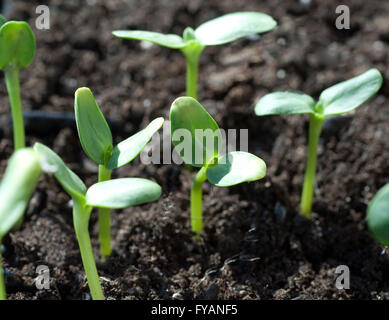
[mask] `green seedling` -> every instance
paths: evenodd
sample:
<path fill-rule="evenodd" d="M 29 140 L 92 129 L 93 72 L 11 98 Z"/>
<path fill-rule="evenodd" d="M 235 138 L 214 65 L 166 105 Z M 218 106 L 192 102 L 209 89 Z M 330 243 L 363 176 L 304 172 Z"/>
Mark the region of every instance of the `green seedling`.
<path fill-rule="evenodd" d="M 110 179 L 112 170 L 120 167 L 132 161 L 142 150 L 150 140 L 155 132 L 160 129 L 164 121 L 161 117 L 154 120 L 144 129 L 113 147 L 113 141 L 111 131 L 105 119 L 96 102 L 90 89 L 86 88 L 79 88 L 75 94 L 75 114 L 79 138 L 83 149 L 90 159 L 98 164 L 98 182 L 106 181 Z M 110 210 L 107 208 L 99 208 L 98 216 L 100 249 L 102 260 L 111 254 L 111 242 L 110 237 L 111 223 Z"/>
<path fill-rule="evenodd" d="M 20 91 L 19 71 L 22 69 L 27 67 L 32 61 L 35 55 L 36 47 L 35 37 L 30 27 L 26 22 L 20 21 L 13 21 L 5 22 L 4 16 L 0 18 L 0 69 L 4 70 L 6 85 L 10 101 L 13 123 L 14 145 L 15 150 L 21 148 L 25 147 L 25 135 L 21 102 Z"/>
<path fill-rule="evenodd" d="M 389 247 L 389 183 L 388 183 L 378 191 L 378 192 L 373 198 L 369 205 L 367 212 L 367 220 L 369 228 L 377 240 L 382 244 Z"/>
<path fill-rule="evenodd" d="M 248 182 L 258 180 L 264 177 L 266 173 L 266 166 L 263 160 L 250 153 L 238 151 L 228 153 L 224 155 L 220 154 L 222 139 L 221 133 L 217 124 L 201 104 L 191 97 L 182 97 L 175 100 L 172 105 L 170 111 L 171 133 L 171 138 L 176 151 L 186 164 L 200 168 L 194 179 L 191 191 L 190 201 L 191 219 L 191 225 L 192 231 L 196 233 L 197 240 L 203 229 L 202 198 L 202 185 L 207 180 L 213 185 L 221 187 L 226 187 L 236 185 L 244 182 Z"/>
<path fill-rule="evenodd" d="M 202 24 L 195 30 L 189 27 L 184 30 L 183 37 L 173 34 L 163 34 L 149 31 L 133 30 L 121 30 L 113 31 L 113 35 L 121 38 L 148 41 L 168 48 L 181 50 L 186 59 L 186 95 L 197 99 L 197 89 L 199 61 L 202 51 L 206 46 L 221 45 L 250 35 L 262 33 L 269 31 L 275 28 L 277 24 L 273 18 L 263 13 L 255 12 L 238 12 L 227 14 Z"/>
<path fill-rule="evenodd" d="M 322 92 L 317 102 L 310 96 L 302 93 L 290 92 L 277 92 L 268 94 L 261 98 L 255 107 L 255 113 L 259 116 L 281 114 L 302 114 L 306 113 L 310 114 L 309 137 L 308 155 L 300 208 L 302 214 L 309 218 L 312 208 L 317 157 L 317 147 L 324 119 L 328 116 L 342 114 L 353 110 L 358 107 L 366 101 L 380 89 L 382 82 L 382 77 L 380 73 L 377 69 L 371 69 L 358 76 L 337 84 L 328 88 Z"/>
<path fill-rule="evenodd" d="M 21 220 L 41 174 L 41 168 L 38 155 L 34 151 L 32 148 L 23 148 L 16 151 L 10 158 L 5 172 L 0 185 L 0 245 L 4 236 Z M 1 251 L 0 254 L 0 300 L 6 300 L 6 293 L 2 266 Z"/>
<path fill-rule="evenodd" d="M 119 209 L 151 202 L 157 200 L 161 194 L 161 187 L 156 183 L 146 179 L 138 178 L 128 178 L 114 179 L 94 184 L 88 189 L 79 177 L 65 165 L 61 158 L 49 148 L 37 142 L 34 146 L 35 151 L 39 154 L 44 163 L 43 167 L 44 171 L 53 173 L 57 180 L 72 199 L 73 203 L 73 219 L 74 227 L 80 250 L 83 264 L 91 294 L 94 300 L 103 300 L 104 298 L 94 258 L 88 229 L 91 212 L 94 207 Z"/>

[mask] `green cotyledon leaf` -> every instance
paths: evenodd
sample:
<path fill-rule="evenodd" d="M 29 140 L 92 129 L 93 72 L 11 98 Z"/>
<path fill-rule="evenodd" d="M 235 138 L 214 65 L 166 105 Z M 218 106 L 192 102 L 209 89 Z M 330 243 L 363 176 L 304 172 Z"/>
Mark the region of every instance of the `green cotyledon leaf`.
<path fill-rule="evenodd" d="M 277 25 L 276 21 L 270 16 L 266 14 L 258 12 L 234 12 L 208 21 L 202 24 L 195 30 L 189 27 L 185 29 L 183 38 L 174 34 L 164 34 L 150 31 L 136 30 L 115 30 L 112 34 L 120 38 L 148 41 L 163 46 L 174 49 L 183 49 L 188 46 L 194 41 L 202 46 L 219 45 L 230 42 L 249 35 L 262 33 L 274 29 Z M 188 30 L 192 31 L 190 37 L 188 37 Z"/>
<path fill-rule="evenodd" d="M 75 197 L 79 199 L 84 199 L 86 192 L 86 187 L 80 178 L 71 170 L 66 166 L 62 160 L 56 153 L 46 146 L 39 143 L 35 143 L 34 149 L 40 156 L 41 165 L 44 172 L 53 173 L 55 177 L 65 190 L 71 197 Z"/>
<path fill-rule="evenodd" d="M 358 76 L 337 84 L 328 88 L 321 93 L 318 104 L 322 109 L 323 115 L 334 115 L 348 112 L 358 107 L 366 101 L 380 89 L 382 84 L 382 74 L 376 69 L 371 69 Z"/>
<path fill-rule="evenodd" d="M 34 192 L 36 185 L 42 172 L 39 159 L 39 155 L 31 148 L 23 148 L 17 150 L 10 158 L 5 172 L 0 184 L 0 238 L 1 238 L 10 231 L 15 224 L 22 218 L 31 197 Z"/>
<path fill-rule="evenodd" d="M 4 69 L 8 66 L 14 66 L 20 69 L 28 66 L 32 61 L 35 55 L 36 49 L 36 44 L 35 37 L 30 27 L 26 22 L 20 21 L 10 21 L 3 24 L 0 29 L 0 69 Z"/>
<path fill-rule="evenodd" d="M 222 141 L 222 137 L 218 125 L 202 105 L 193 98 L 189 97 L 182 97 L 175 100 L 171 107 L 170 114 L 171 136 L 172 142 L 179 156 L 183 159 L 185 163 L 197 167 L 201 167 L 210 163 L 218 154 Z"/>
<path fill-rule="evenodd" d="M 105 164 L 109 156 L 112 149 L 112 134 L 107 122 L 98 106 L 90 89 L 84 87 L 78 89 L 75 94 L 75 105 L 74 103 L 76 121 L 79 138 L 83 149 L 90 159 L 99 164 Z"/>
<path fill-rule="evenodd" d="M 264 161 L 258 157 L 250 153 L 241 151 L 235 151 L 224 155 L 218 159 L 218 164 L 209 166 L 206 172 L 207 179 L 213 184 L 220 187 L 226 187 L 231 186 L 245 182 L 255 181 L 263 178 L 266 174 L 266 165 Z"/>
<path fill-rule="evenodd" d="M 377 240 L 382 244 L 389 247 L 389 183 L 382 188 L 378 192 L 373 198 L 368 207 L 367 214 L 367 220 L 369 228 Z"/>
<path fill-rule="evenodd" d="M 266 32 L 274 29 L 277 25 L 276 21 L 270 16 L 266 14 L 258 12 L 237 12 L 228 14 L 222 16 L 208 21 L 199 26 L 195 31 L 195 35 L 199 42 L 204 46 L 215 45 L 220 45 L 251 35 Z"/>
<path fill-rule="evenodd" d="M 255 111 L 256 115 L 261 116 L 267 115 L 286 114 L 290 114 L 315 113 L 315 102 L 313 98 L 308 95 L 301 93 L 285 91 L 281 92 L 276 92 L 267 94 L 260 99 L 257 103 L 255 107 Z"/>
<path fill-rule="evenodd" d="M 156 183 L 147 179 L 137 178 L 122 178 L 118 179 L 114 179 L 107 181 L 96 183 L 89 188 L 86 195 L 86 205 L 105 208 L 119 209 L 151 202 L 157 200 L 161 195 L 162 191 L 160 186 Z"/>
<path fill-rule="evenodd" d="M 120 167 L 128 163 L 134 159 L 143 149 L 150 140 L 154 134 L 156 132 L 160 129 L 163 124 L 164 120 L 161 116 L 160 118 L 155 119 L 145 128 L 132 136 L 121 142 L 112 150 L 112 154 L 107 163 L 106 166 L 108 169 L 112 169 Z"/>
<path fill-rule="evenodd" d="M 180 36 L 173 34 L 164 34 L 150 31 L 134 30 L 117 30 L 113 31 L 113 35 L 120 38 L 126 39 L 130 39 L 147 41 L 166 47 L 174 49 L 179 49 L 184 48 L 187 44 Z"/>

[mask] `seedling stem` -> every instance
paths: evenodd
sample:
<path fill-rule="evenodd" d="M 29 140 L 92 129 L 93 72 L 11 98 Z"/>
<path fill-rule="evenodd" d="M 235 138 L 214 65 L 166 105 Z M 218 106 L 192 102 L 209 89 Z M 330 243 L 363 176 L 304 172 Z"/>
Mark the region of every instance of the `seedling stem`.
<path fill-rule="evenodd" d="M 105 261 L 106 257 L 111 254 L 111 237 L 110 233 L 111 227 L 111 218 L 110 209 L 106 208 L 99 208 L 98 211 L 99 236 L 100 249 L 102 261 Z M 105 165 L 99 165 L 98 174 L 98 182 L 107 181 L 111 179 L 111 174 L 112 170 L 106 168 Z"/>
<path fill-rule="evenodd" d="M 309 218 L 311 213 L 314 190 L 315 179 L 317 158 L 317 148 L 320 135 L 322 128 L 324 117 L 314 114 L 310 114 L 309 135 L 309 142 L 307 159 L 307 163 L 304 180 L 301 203 L 301 210 L 302 214 Z"/>
<path fill-rule="evenodd" d="M 181 50 L 186 58 L 186 95 L 197 99 L 197 91 L 198 75 L 199 63 L 200 57 L 204 47 L 199 44 L 194 42 L 189 46 Z"/>
<path fill-rule="evenodd" d="M 88 206 L 80 199 L 73 198 L 73 216 L 74 226 L 80 249 L 83 264 L 87 279 L 88 284 L 93 300 L 104 300 L 103 292 L 101 287 L 97 270 L 94 258 L 89 234 L 88 227 L 90 215 L 92 210 L 92 206 Z"/>
<path fill-rule="evenodd" d="M 15 150 L 25 147 L 25 135 L 22 110 L 20 94 L 19 71 L 16 66 L 11 65 L 6 68 L 5 73 L 5 79 L 9 97 L 11 108 L 13 124 L 14 140 L 14 146 Z"/>
<path fill-rule="evenodd" d="M 202 184 L 207 180 L 206 173 L 206 168 L 202 167 L 198 172 L 195 177 L 193 183 L 191 191 L 191 225 L 192 231 L 196 233 L 196 240 L 200 234 L 203 230 L 202 199 Z"/>

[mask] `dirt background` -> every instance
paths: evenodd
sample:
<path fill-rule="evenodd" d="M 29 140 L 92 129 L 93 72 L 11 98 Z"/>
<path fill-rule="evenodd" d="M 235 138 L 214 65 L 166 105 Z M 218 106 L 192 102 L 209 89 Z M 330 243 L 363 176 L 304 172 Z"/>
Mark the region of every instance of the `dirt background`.
<path fill-rule="evenodd" d="M 142 165 L 137 161 L 114 172 L 114 177 L 138 176 L 152 179 L 163 186 L 163 196 L 155 203 L 113 212 L 113 255 L 106 263 L 97 262 L 105 295 L 111 299 L 389 299 L 389 253 L 370 236 L 365 221 L 366 208 L 374 193 L 389 180 L 389 86 L 387 80 L 389 76 L 389 2 L 380 0 L 304 1 L 291 0 L 191 1 L 112 0 L 52 1 L 15 1 L 6 15 L 9 19 L 26 20 L 33 26 L 37 40 L 37 55 L 31 66 L 21 72 L 23 106 L 25 110 L 66 113 L 59 119 L 30 116 L 26 119 L 28 145 L 38 141 L 45 143 L 62 156 L 66 164 L 90 185 L 97 180 L 97 168 L 82 151 L 72 117 L 74 92 L 78 87 L 87 86 L 92 89 L 104 114 L 109 117 L 117 143 L 135 132 L 157 116 L 168 118 L 171 102 L 185 92 L 185 62 L 180 52 L 135 41 L 123 41 L 112 36 L 111 31 L 117 29 L 140 29 L 181 34 L 186 26 L 195 27 L 207 20 L 226 13 L 243 10 L 261 11 L 272 15 L 279 23 L 278 29 L 263 36 L 243 39 L 227 45 L 206 48 L 201 59 L 199 99 L 223 128 L 249 129 L 249 150 L 263 158 L 268 166 L 267 178 L 257 182 L 224 189 L 204 185 L 205 232 L 199 245 L 194 245 L 189 228 L 189 195 L 193 174 L 176 165 Z M 22 229 L 5 237 L 2 244 L 9 299 L 90 299 L 73 228 L 69 198 L 52 177 L 44 176 L 29 206 Z M 253 110 L 254 103 L 267 92 L 289 88 L 298 89 L 316 97 L 328 86 L 361 73 L 372 67 L 380 69 L 385 79 L 380 93 L 353 113 L 326 121 L 319 148 L 316 200 L 312 219 L 308 221 L 297 214 L 305 162 L 308 122 L 307 116 L 255 117 Z M 8 99 L 3 79 L 0 81 L 0 174 L 4 172 L 12 147 Z M 40 263 L 50 267 L 51 290 L 38 291 L 34 285 L 35 269 Z M 51 30 L 35 30 L 36 5 L 48 3 L 51 14 Z M 337 30 L 335 8 L 340 4 L 349 5 L 351 13 L 351 30 Z M 351 273 L 350 290 L 338 290 L 335 286 L 337 265 L 348 265 Z M 92 214 L 90 226 L 96 257 L 97 253 L 96 214 Z"/>

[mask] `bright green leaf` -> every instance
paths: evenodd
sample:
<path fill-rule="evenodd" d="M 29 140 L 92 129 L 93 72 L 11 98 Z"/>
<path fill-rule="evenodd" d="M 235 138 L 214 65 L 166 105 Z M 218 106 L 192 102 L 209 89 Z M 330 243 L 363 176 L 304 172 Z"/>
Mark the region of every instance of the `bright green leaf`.
<path fill-rule="evenodd" d="M 24 148 L 16 151 L 10 158 L 5 172 L 0 185 L 0 239 L 9 232 L 9 231 L 22 216 L 34 191 L 42 170 L 40 166 L 39 157 L 32 148 Z"/>
<path fill-rule="evenodd" d="M 263 160 L 250 153 L 239 151 L 235 151 L 224 155 L 218 159 L 218 164 L 209 167 L 206 172 L 207 179 L 213 184 L 220 187 L 226 187 L 245 182 L 253 181 L 261 179 L 266 175 L 266 165 Z"/>
<path fill-rule="evenodd" d="M 374 197 L 371 202 L 368 208 L 367 216 L 367 220 L 369 228 L 372 232 L 377 240 L 384 245 L 389 246 L 389 183 L 382 188 L 378 192 Z"/>
<path fill-rule="evenodd" d="M 174 34 L 163 34 L 155 32 L 148 31 L 134 30 L 117 30 L 113 31 L 113 35 L 120 38 L 126 39 L 130 39 L 147 41 L 163 46 L 174 49 L 179 49 L 183 48 L 187 45 L 185 41 L 179 36 Z"/>
<path fill-rule="evenodd" d="M 26 22 L 20 21 L 10 21 L 3 24 L 0 29 L 0 69 L 3 69 L 9 65 L 14 65 L 19 68 L 25 68 L 31 63 L 35 55 L 36 47 L 35 37 L 30 27 Z"/>
<path fill-rule="evenodd" d="M 43 171 L 49 173 L 53 173 L 55 177 L 65 190 L 68 192 L 71 197 L 84 198 L 86 193 L 86 188 L 84 184 L 80 178 L 71 170 L 67 167 L 59 156 L 53 151 L 49 148 L 44 145 L 39 143 L 35 143 L 34 149 L 40 156 L 41 164 Z"/>
<path fill-rule="evenodd" d="M 112 169 L 120 167 L 128 163 L 134 159 L 143 149 L 150 140 L 154 134 L 156 132 L 160 129 L 164 121 L 165 120 L 161 117 L 156 119 L 155 119 L 145 128 L 132 136 L 121 142 L 113 149 L 111 158 L 108 161 L 106 166 L 108 169 Z"/>
<path fill-rule="evenodd" d="M 255 113 L 259 116 L 281 114 L 295 114 L 310 113 L 314 113 L 315 102 L 313 98 L 306 94 L 286 91 L 284 92 L 277 92 L 268 94 L 261 98 L 257 103 L 255 107 Z"/>
<path fill-rule="evenodd" d="M 162 191 L 160 186 L 156 183 L 147 179 L 137 178 L 122 178 L 120 179 L 113 179 L 108 181 L 96 183 L 89 188 L 86 195 L 87 201 L 87 205 L 105 208 L 109 208 L 118 209 L 142 204 L 157 200 L 161 195 Z"/>
<path fill-rule="evenodd" d="M 234 13 L 228 14 L 206 22 L 201 25 L 194 31 L 197 38 L 202 45 L 219 45 L 230 42 L 240 38 L 255 34 L 266 32 L 274 29 L 277 25 L 276 21 L 271 17 L 263 13 L 255 12 L 238 12 Z"/>
<path fill-rule="evenodd" d="M 170 112 L 171 132 L 171 138 L 177 152 L 182 158 L 184 162 L 193 166 L 200 167 L 211 162 L 218 154 L 219 147 L 222 142 L 222 137 L 218 125 L 201 104 L 191 97 L 182 97 L 175 100 L 172 104 Z"/>
<path fill-rule="evenodd" d="M 112 136 L 111 131 L 105 119 L 96 102 L 90 89 L 84 87 L 77 90 L 75 94 L 75 105 L 74 103 L 77 128 L 82 147 L 86 154 L 95 162 L 99 164 L 105 164 L 107 158 L 107 154 L 112 150 Z"/>
<path fill-rule="evenodd" d="M 321 93 L 319 103 L 321 106 L 325 115 L 332 115 L 341 114 L 353 110 L 362 104 L 377 92 L 380 88 L 382 84 L 382 76 L 377 69 L 371 69 L 360 75 L 340 83 L 328 88 Z"/>

